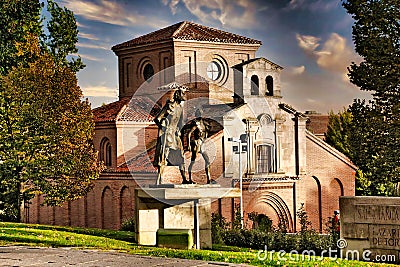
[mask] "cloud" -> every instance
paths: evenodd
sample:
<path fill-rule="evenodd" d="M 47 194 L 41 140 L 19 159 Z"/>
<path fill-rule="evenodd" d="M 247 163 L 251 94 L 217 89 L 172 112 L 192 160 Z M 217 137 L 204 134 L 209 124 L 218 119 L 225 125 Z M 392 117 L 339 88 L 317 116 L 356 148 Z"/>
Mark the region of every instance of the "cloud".
<path fill-rule="evenodd" d="M 239 0 L 237 1 L 223 0 L 163 0 L 164 5 L 168 5 L 170 7 L 172 14 L 175 14 L 177 10 L 177 6 L 180 2 L 183 3 L 187 10 L 198 18 L 202 23 L 210 23 L 210 21 L 215 21 L 220 23 L 223 25 L 235 28 L 245 29 L 256 26 L 258 22 L 255 15 L 258 11 L 256 4 L 250 0 Z"/>
<path fill-rule="evenodd" d="M 291 10 L 296 9 L 302 7 L 304 4 L 304 0 L 291 0 L 288 5 L 288 9 L 293 9 Z"/>
<path fill-rule="evenodd" d="M 296 34 L 296 38 L 298 42 L 298 46 L 303 49 L 306 55 L 314 59 L 316 63 L 319 67 L 323 69 L 331 72 L 340 74 L 344 81 L 348 82 L 347 72 L 347 68 L 351 62 L 361 62 L 361 57 L 357 54 L 356 54 L 352 47 L 348 45 L 345 38 L 336 33 L 332 33 L 328 39 L 322 45 L 321 49 L 317 50 L 317 48 L 321 46 L 320 41 L 322 39 L 312 36 Z"/>
<path fill-rule="evenodd" d="M 81 86 L 83 93 L 84 96 L 87 97 L 116 97 L 117 95 L 117 89 L 104 86 L 105 85 L 99 85 L 95 86 Z"/>
<path fill-rule="evenodd" d="M 299 47 L 303 49 L 306 53 L 311 54 L 313 54 L 316 49 L 320 44 L 319 45 L 320 38 L 315 37 L 313 36 L 296 34 L 296 38 L 298 42 Z"/>
<path fill-rule="evenodd" d="M 304 73 L 305 71 L 305 67 L 303 64 L 302 66 L 296 67 L 289 67 L 287 71 L 293 75 L 300 75 Z"/>
<path fill-rule="evenodd" d="M 93 61 L 98 62 L 104 61 L 104 59 L 102 58 L 95 57 L 90 55 L 84 54 L 78 54 L 80 55 L 82 59 Z"/>
<path fill-rule="evenodd" d="M 338 72 L 342 72 L 347 70 L 347 66 L 349 66 L 352 61 L 360 61 L 361 58 L 358 56 L 350 46 L 348 46 L 345 38 L 336 33 L 332 33 L 328 40 L 324 44 L 321 51 L 316 51 L 317 57 L 317 64 L 323 68 L 333 71 Z"/>
<path fill-rule="evenodd" d="M 115 1 L 100 0 L 98 3 L 81 0 L 62 0 L 61 3 L 63 5 L 67 8 L 73 11 L 75 15 L 84 17 L 85 19 L 93 21 L 97 21 L 113 25 L 126 26 L 130 26 L 134 24 L 147 25 L 154 27 L 160 24 L 153 19 L 149 19 L 149 18 L 136 12 L 131 10 L 127 12 L 128 9 L 122 4 L 120 4 Z"/>
<path fill-rule="evenodd" d="M 322 12 L 320 11 L 326 12 L 340 5 L 340 0 L 336 0 L 332 1 L 332 0 L 328 1 L 324 0 L 306 0 L 308 1 L 302 0 L 291 0 L 288 4 L 286 8 L 288 10 L 297 10 L 295 9 L 309 10 L 315 12 Z"/>
<path fill-rule="evenodd" d="M 81 32 L 80 31 L 78 35 L 80 38 L 84 38 L 85 39 L 97 41 L 101 39 L 100 38 L 95 36 L 96 35 Z"/>
<path fill-rule="evenodd" d="M 371 94 L 361 92 L 357 87 L 350 83 L 347 74 L 347 67 L 352 62 L 360 62 L 361 58 L 355 52 L 344 37 L 336 33 L 332 33 L 325 41 L 320 38 L 315 36 L 297 34 L 296 37 L 298 46 L 303 50 L 305 55 L 315 63 L 322 71 L 316 72 L 306 71 L 306 66 L 289 66 L 283 73 L 281 79 L 283 88 L 282 93 L 287 102 L 296 108 L 303 111 L 308 110 L 316 110 L 322 112 L 328 112 L 331 110 L 339 111 L 351 104 L 354 98 L 368 98 Z"/>
<path fill-rule="evenodd" d="M 77 46 L 77 47 L 81 48 L 98 49 L 105 50 L 109 51 L 110 50 L 110 46 L 102 45 L 93 44 L 83 43 L 79 43 L 78 41 Z"/>
<path fill-rule="evenodd" d="M 324 113 L 328 113 L 330 110 L 339 111 L 350 105 L 355 98 L 368 98 L 371 94 L 368 92 L 360 92 L 357 87 L 348 82 L 344 82 L 341 74 L 324 72 L 317 73 L 305 72 L 299 75 L 294 74 L 285 69 L 282 74 L 281 79 L 282 94 L 285 102 L 291 105 L 298 110 L 303 112 L 307 110 L 315 110 Z"/>
<path fill-rule="evenodd" d="M 173 15 L 175 15 L 177 11 L 177 5 L 179 4 L 180 0 L 162 0 L 162 1 L 164 5 L 168 5 L 170 8 Z"/>

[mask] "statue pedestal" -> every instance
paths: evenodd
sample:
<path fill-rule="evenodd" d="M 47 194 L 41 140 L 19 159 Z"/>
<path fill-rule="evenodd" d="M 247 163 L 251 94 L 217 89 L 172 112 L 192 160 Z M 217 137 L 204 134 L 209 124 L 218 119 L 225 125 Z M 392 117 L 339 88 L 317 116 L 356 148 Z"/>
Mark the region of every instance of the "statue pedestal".
<path fill-rule="evenodd" d="M 191 229 L 193 232 L 195 248 L 209 248 L 212 246 L 211 233 L 211 199 L 232 198 L 240 197 L 240 192 L 238 188 L 222 188 L 216 184 L 205 185 L 189 184 L 182 185 L 168 184 L 157 185 L 149 188 L 140 188 L 136 189 L 136 220 L 137 224 L 136 231 L 136 237 L 139 244 L 144 245 L 157 245 L 157 229 Z"/>

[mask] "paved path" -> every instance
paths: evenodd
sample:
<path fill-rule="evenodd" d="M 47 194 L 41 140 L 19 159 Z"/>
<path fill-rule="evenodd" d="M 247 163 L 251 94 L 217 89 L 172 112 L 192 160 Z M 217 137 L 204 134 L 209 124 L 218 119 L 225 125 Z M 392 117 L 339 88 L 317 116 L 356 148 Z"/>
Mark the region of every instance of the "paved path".
<path fill-rule="evenodd" d="M 83 250 L 71 248 L 53 248 L 31 247 L 8 246 L 6 247 L 0 247 L 0 266 L 15 267 L 35 266 L 44 267 L 84 266 L 85 267 L 106 267 L 110 266 L 127 267 L 131 266 L 138 267 L 164 266 L 167 267 L 205 267 L 238 266 L 247 266 L 224 263 L 168 258 L 151 257 L 145 256 L 133 255 L 117 252 L 108 252 L 96 250 Z"/>

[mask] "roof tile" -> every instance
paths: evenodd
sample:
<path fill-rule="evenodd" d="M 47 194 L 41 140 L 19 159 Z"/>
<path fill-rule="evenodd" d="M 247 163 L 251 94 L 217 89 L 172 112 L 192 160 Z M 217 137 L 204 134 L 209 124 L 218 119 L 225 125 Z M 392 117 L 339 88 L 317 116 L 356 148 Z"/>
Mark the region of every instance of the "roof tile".
<path fill-rule="evenodd" d="M 95 122 L 102 122 L 125 121 L 148 122 L 152 122 L 154 117 L 160 110 L 159 105 L 147 97 L 138 97 L 134 96 L 131 98 L 127 97 L 115 102 L 93 109 L 94 118 Z"/>
<path fill-rule="evenodd" d="M 257 44 L 261 45 L 261 41 L 253 39 L 232 33 L 213 28 L 207 27 L 202 25 L 187 21 L 183 21 L 159 30 L 150 33 L 116 45 L 112 47 L 113 51 L 123 48 L 134 47 L 132 46 L 151 43 L 159 41 L 174 40 L 172 39 L 187 40 L 204 41 L 213 42 L 232 43 L 253 44 Z"/>
<path fill-rule="evenodd" d="M 130 100 L 131 99 L 127 97 L 115 102 L 96 108 L 92 110 L 93 112 L 95 122 L 108 122 L 115 121 L 120 111 L 125 105 L 129 103 Z"/>

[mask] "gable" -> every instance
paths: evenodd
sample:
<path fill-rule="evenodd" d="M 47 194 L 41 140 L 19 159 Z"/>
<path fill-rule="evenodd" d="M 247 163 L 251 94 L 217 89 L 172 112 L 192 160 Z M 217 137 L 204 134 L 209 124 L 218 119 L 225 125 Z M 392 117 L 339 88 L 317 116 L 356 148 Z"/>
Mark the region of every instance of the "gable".
<path fill-rule="evenodd" d="M 225 43 L 252 44 L 261 45 L 261 41 L 246 37 L 236 34 L 205 26 L 191 22 L 183 21 L 167 27 L 150 33 L 116 45 L 112 47 L 113 51 L 138 45 L 148 44 L 162 41 L 173 40 L 186 40 L 201 41 Z"/>

